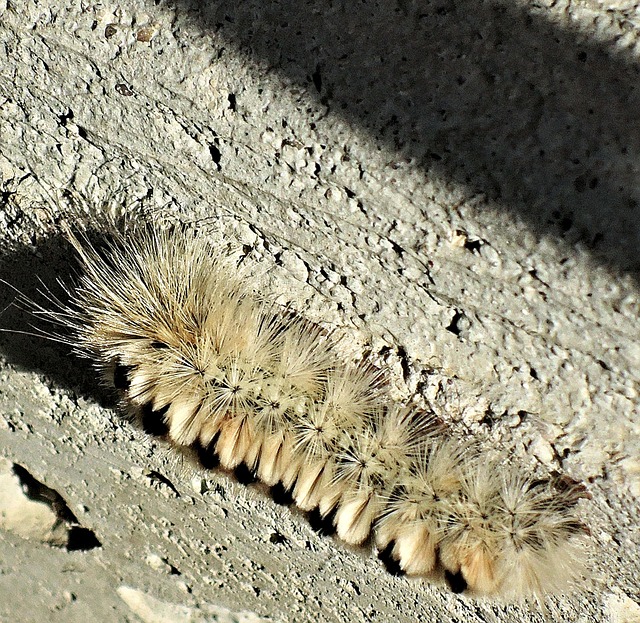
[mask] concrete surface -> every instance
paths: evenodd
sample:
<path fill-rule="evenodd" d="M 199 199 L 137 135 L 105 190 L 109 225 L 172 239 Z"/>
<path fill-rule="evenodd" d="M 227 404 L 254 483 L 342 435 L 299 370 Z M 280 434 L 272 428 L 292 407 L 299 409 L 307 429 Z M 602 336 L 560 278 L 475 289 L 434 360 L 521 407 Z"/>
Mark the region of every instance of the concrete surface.
<path fill-rule="evenodd" d="M 640 621 L 640 494 L 638 294 L 640 119 L 640 9 L 633 0 L 329 2 L 174 2 L 70 3 L 0 0 L 0 194 L 1 277 L 27 295 L 70 274 L 71 253 L 55 231 L 55 217 L 64 209 L 63 190 L 87 198 L 87 211 L 123 208 L 145 213 L 149 219 L 189 221 L 221 244 L 243 248 L 257 286 L 342 334 L 345 353 L 368 353 L 389 371 L 397 398 L 422 400 L 449 422 L 542 474 L 557 470 L 586 484 L 592 497 L 580 510 L 592 533 L 592 576 L 579 594 L 559 598 L 548 610 L 480 602 L 452 595 L 442 588 L 390 576 L 376 559 L 317 535 L 300 515 L 218 474 L 199 473 L 120 419 L 86 363 L 71 359 L 63 346 L 14 331 L 30 331 L 34 320 L 10 305 L 16 294 L 7 284 L 0 287 L 0 335 L 0 441 L 5 491 L 30 491 L 16 476 L 14 465 L 62 498 L 76 521 L 55 525 L 92 533 L 100 547 L 57 547 L 14 529 L 0 530 L 0 620 L 5 621 L 406 621 Z"/>

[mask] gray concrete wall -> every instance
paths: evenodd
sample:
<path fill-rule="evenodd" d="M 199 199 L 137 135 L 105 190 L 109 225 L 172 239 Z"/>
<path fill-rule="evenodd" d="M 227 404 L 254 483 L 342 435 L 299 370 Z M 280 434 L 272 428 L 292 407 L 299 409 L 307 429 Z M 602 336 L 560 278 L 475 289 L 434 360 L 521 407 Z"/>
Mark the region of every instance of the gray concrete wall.
<path fill-rule="evenodd" d="M 640 621 L 638 321 L 640 111 L 638 95 L 640 11 L 632 0 L 513 2 L 276 2 L 126 2 L 116 4 L 0 2 L 0 231 L 3 253 L 0 276 L 27 294 L 69 272 L 70 252 L 54 229 L 62 189 L 84 196 L 91 212 L 122 206 L 157 220 L 185 220 L 222 245 L 244 246 L 255 285 L 344 336 L 345 353 L 367 353 L 389 372 L 396 398 L 422 401 L 452 425 L 543 474 L 556 470 L 585 483 L 593 497 L 580 510 L 592 533 L 592 575 L 583 594 L 561 598 L 546 616 L 556 621 Z M 443 588 L 389 576 L 378 561 L 314 533 L 303 518 L 221 475 L 200 473 L 120 419 L 86 364 L 69 358 L 64 347 L 33 337 L 4 332 L 0 337 L 0 477 L 0 498 L 18 517 L 39 518 L 29 540 L 16 529 L 0 531 L 0 619 L 8 621 L 250 621 L 262 617 L 277 621 L 542 621 L 546 615 L 536 609 L 457 598 Z M 14 463 L 61 496 L 78 521 L 102 546 L 77 552 L 46 544 L 66 529 L 18 495 L 26 488 L 12 470 Z M 15 295 L 7 285 L 0 287 L 0 322 L 6 329 L 31 331 L 29 317 L 8 305 Z"/>

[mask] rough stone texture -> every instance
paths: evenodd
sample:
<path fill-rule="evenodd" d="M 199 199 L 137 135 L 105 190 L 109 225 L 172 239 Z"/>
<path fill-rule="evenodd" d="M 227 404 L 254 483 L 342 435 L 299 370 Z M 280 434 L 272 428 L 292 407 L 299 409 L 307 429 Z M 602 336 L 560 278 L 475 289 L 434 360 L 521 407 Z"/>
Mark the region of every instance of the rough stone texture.
<path fill-rule="evenodd" d="M 259 289 L 267 289 L 316 321 L 343 331 L 345 352 L 368 353 L 389 371 L 397 398 L 422 400 L 449 422 L 543 473 L 558 470 L 586 483 L 593 498 L 582 506 L 593 536 L 593 578 L 585 595 L 560 599 L 550 613 L 456 597 L 440 588 L 389 576 L 377 561 L 315 534 L 302 517 L 221 475 L 196 472 L 118 417 L 85 363 L 72 360 L 61 345 L 14 333 L 0 334 L 0 454 L 60 494 L 83 526 L 92 529 L 102 547 L 72 552 L 9 532 L 0 532 L 0 621 L 174 621 L 180 620 L 369 621 L 637 621 L 640 601 L 638 326 L 640 107 L 640 9 L 633 0 L 511 2 L 458 0 L 312 3 L 299 1 L 198 2 L 95 4 L 0 0 L 0 223 L 2 246 L 0 277 L 27 294 L 68 275 L 71 255 L 54 228 L 60 189 L 83 195 L 94 212 L 119 204 L 143 209 L 153 220 L 186 220 L 223 245 L 243 248 Z M 5 284 L 0 289 L 0 322 L 5 329 L 30 331 L 31 318 L 9 306 L 15 292 Z"/>

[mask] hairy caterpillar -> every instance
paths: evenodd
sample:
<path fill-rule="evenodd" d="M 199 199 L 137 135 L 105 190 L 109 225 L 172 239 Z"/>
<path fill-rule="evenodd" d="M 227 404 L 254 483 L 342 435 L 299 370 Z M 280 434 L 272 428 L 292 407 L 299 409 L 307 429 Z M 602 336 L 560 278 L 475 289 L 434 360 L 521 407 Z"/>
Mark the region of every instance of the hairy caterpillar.
<path fill-rule="evenodd" d="M 300 509 L 320 515 L 348 545 L 362 545 L 371 541 L 407 575 L 429 578 L 445 577 L 453 591 L 511 599 L 528 598 L 543 599 L 546 594 L 564 589 L 580 577 L 580 524 L 573 509 L 579 496 L 575 488 L 522 475 L 516 467 L 486 460 L 471 446 L 451 438 L 437 419 L 415 408 L 395 404 L 386 397 L 381 373 L 366 363 L 346 363 L 337 354 L 332 337 L 308 321 L 251 292 L 227 260 L 202 239 L 182 231 L 141 227 L 127 233 L 110 232 L 110 239 L 98 247 L 82 236 L 67 233 L 79 256 L 83 272 L 76 286 L 69 289 L 69 301 L 43 313 L 71 330 L 75 350 L 95 362 L 105 381 L 119 392 L 123 409 L 141 421 L 146 432 L 167 438 L 174 446 L 194 452 L 203 466 L 245 471 L 265 484 L 285 490 Z"/>

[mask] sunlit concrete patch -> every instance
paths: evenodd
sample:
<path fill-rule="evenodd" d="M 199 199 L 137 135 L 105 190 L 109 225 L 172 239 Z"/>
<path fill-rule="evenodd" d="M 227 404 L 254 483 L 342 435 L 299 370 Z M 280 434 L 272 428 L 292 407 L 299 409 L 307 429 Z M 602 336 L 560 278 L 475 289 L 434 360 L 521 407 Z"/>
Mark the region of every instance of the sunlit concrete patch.
<path fill-rule="evenodd" d="M 127 586 L 121 586 L 118 590 L 118 594 L 134 613 L 145 623 L 269 623 L 271 619 L 260 617 L 254 613 L 243 611 L 234 612 L 224 607 L 211 604 L 205 604 L 199 607 L 192 607 L 166 602 L 155 598 L 143 592 Z"/>
<path fill-rule="evenodd" d="M 610 623 L 640 623 L 640 605 L 621 592 L 618 594 L 611 594 L 607 602 L 607 607 Z"/>

